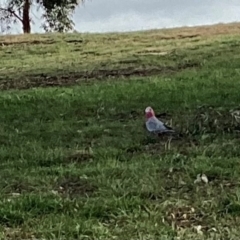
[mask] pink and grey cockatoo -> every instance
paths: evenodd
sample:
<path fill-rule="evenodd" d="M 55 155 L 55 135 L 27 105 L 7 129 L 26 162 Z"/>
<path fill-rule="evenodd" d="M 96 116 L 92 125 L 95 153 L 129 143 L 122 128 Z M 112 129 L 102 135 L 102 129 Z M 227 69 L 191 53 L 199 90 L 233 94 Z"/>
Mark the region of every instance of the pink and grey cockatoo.
<path fill-rule="evenodd" d="M 145 110 L 145 114 L 146 120 L 145 124 L 148 131 L 151 133 L 159 134 L 164 133 L 175 133 L 175 131 L 171 128 L 167 126 L 156 117 L 154 111 L 151 107 L 147 107 Z"/>

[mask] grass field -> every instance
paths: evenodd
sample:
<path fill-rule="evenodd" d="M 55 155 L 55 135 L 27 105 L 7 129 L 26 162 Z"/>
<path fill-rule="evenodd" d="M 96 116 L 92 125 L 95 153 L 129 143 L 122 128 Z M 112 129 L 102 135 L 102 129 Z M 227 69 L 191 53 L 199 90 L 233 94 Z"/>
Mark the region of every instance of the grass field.
<path fill-rule="evenodd" d="M 240 234 L 240 87 L 240 23 L 207 27 L 186 28 L 117 34 L 85 34 L 10 36 L 0 37 L 0 128 L 0 180 L 0 239 L 117 239 L 121 240 L 186 239 L 238 239 Z M 148 135 L 144 127 L 144 109 L 150 105 L 160 115 L 162 120 L 182 134 L 182 138 L 176 139 L 170 137 L 154 138 Z M 194 183 L 197 175 L 203 173 L 207 175 L 208 183 Z"/>

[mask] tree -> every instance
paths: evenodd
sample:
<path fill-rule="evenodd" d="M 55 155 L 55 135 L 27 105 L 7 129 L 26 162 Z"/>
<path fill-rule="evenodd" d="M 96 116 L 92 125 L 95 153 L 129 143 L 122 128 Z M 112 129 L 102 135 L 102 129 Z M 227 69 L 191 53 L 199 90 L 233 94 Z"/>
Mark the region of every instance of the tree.
<path fill-rule="evenodd" d="M 33 23 L 32 19 L 30 15 L 31 14 L 30 10 L 35 6 L 38 11 L 41 9 L 43 13 L 42 16 L 43 21 L 42 28 L 47 32 L 54 31 L 61 32 L 65 32 L 73 29 L 74 23 L 71 18 L 73 13 L 75 9 L 79 4 L 84 2 L 84 0 L 7 0 L 4 4 L 0 5 L 0 21 L 2 32 L 11 29 L 12 24 L 19 22 L 22 25 L 23 33 L 31 33 L 31 24 Z"/>

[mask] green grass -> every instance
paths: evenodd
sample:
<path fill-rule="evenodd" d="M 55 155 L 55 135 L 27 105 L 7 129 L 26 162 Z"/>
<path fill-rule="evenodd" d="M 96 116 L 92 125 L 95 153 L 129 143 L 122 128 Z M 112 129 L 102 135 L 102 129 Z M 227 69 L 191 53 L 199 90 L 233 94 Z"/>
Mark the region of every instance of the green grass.
<path fill-rule="evenodd" d="M 3 44 L 0 50 L 0 86 L 3 90 L 0 96 L 0 167 L 0 219 L 1 239 L 111 239 L 239 239 L 240 199 L 240 169 L 239 165 L 240 149 L 240 123 L 232 111 L 240 110 L 240 38 L 231 25 L 225 28 L 221 25 L 217 27 L 209 27 L 207 35 L 202 28 L 179 29 L 122 34 L 94 35 L 39 35 L 7 37 L 0 38 Z M 161 119 L 182 133 L 182 138 L 152 138 L 143 127 L 144 119 L 144 108 L 151 105 L 157 113 L 168 113 Z M 209 184 L 194 182 L 199 173 L 207 174 Z M 197 226 L 201 226 L 201 232 L 197 231 Z M 188 37 L 178 37 L 181 34 Z"/>

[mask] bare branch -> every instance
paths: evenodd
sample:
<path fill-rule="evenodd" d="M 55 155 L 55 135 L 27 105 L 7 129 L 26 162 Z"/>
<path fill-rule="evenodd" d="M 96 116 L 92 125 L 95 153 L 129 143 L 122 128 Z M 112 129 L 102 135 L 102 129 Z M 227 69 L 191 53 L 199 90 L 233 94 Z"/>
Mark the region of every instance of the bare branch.
<path fill-rule="evenodd" d="M 0 6 L 0 11 L 2 11 L 7 12 L 11 14 L 15 17 L 20 21 L 23 22 L 22 18 L 21 18 L 11 9 L 1 8 Z"/>

